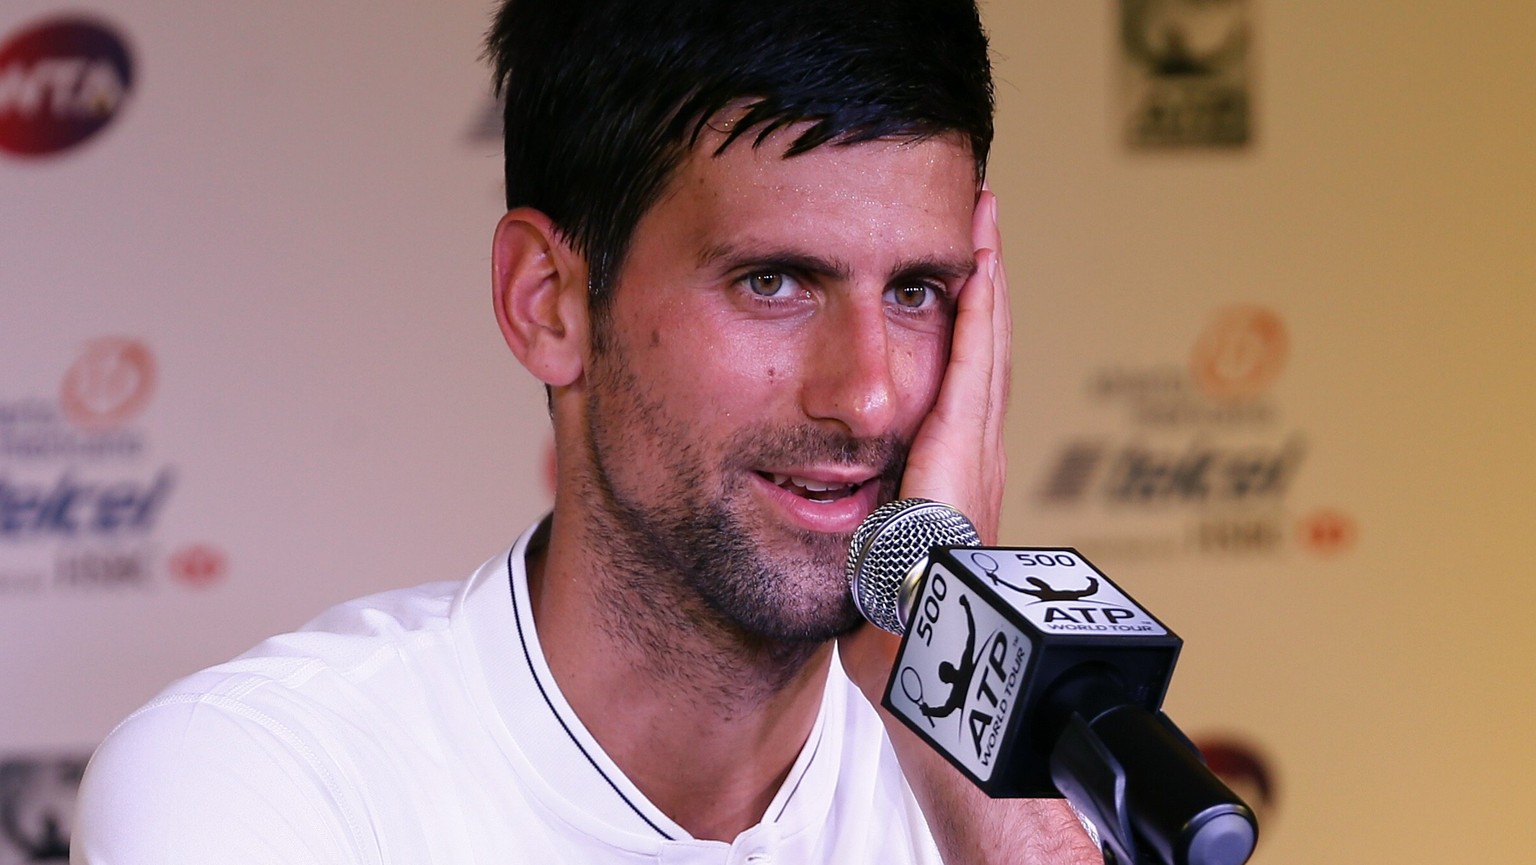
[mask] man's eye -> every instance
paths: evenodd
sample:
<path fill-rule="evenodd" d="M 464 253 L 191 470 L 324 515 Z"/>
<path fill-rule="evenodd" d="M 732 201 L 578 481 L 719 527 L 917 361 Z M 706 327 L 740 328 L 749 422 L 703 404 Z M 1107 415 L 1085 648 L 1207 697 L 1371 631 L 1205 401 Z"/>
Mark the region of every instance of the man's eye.
<path fill-rule="evenodd" d="M 937 289 L 926 284 L 918 283 L 908 285 L 896 286 L 891 290 L 895 304 L 908 309 L 922 309 L 937 297 Z"/>
<path fill-rule="evenodd" d="M 776 298 L 785 296 L 792 287 L 792 281 L 785 274 L 778 272 L 758 272 L 749 274 L 741 279 L 747 289 L 757 296 L 768 298 Z"/>

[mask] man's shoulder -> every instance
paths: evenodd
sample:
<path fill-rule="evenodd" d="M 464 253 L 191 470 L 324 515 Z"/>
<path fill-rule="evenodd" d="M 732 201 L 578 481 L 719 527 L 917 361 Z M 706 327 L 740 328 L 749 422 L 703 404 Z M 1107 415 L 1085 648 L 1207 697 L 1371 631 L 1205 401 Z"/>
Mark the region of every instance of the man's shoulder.
<path fill-rule="evenodd" d="M 430 651 L 447 638 L 452 624 L 454 602 L 464 583 L 440 582 L 384 592 L 341 603 L 327 610 L 298 629 L 268 638 L 235 658 L 194 673 L 171 684 L 149 705 L 194 696 L 247 698 L 261 690 L 315 690 L 328 683 L 347 681 L 358 685 L 387 672 L 391 664 Z"/>
<path fill-rule="evenodd" d="M 153 835 L 179 837 L 177 850 L 239 837 L 248 829 L 261 835 L 268 845 L 348 851 L 340 862 L 371 845 L 362 814 L 393 805 L 370 792 L 389 788 L 378 779 L 417 773 L 442 761 L 440 742 L 472 740 L 474 698 L 464 684 L 456 616 L 464 582 L 442 582 L 379 593 L 335 606 L 296 631 L 272 637 L 237 657 L 175 681 L 115 727 L 96 752 L 82 786 L 83 837 L 117 850 L 118 839 L 149 844 Z"/>
<path fill-rule="evenodd" d="M 267 639 L 237 657 L 186 676 L 174 682 L 124 720 L 118 728 L 167 728 L 184 735 L 194 727 L 261 730 L 277 736 L 298 728 L 312 735 L 326 721 L 350 725 L 365 724 L 370 711 L 403 711 L 406 707 L 377 701 L 374 696 L 396 692 L 404 679 L 415 680 L 437 667 L 452 668 L 456 654 L 453 644 L 453 610 L 463 582 L 441 582 L 384 592 L 345 602 L 329 609 L 299 629 Z"/>

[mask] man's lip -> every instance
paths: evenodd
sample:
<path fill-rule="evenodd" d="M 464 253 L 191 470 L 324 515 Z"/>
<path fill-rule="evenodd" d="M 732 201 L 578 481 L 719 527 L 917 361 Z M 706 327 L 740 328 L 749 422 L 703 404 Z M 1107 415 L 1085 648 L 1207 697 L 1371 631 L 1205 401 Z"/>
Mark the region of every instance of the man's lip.
<path fill-rule="evenodd" d="M 849 485 L 851 489 L 849 494 L 831 500 L 819 501 L 808 498 L 775 483 L 772 476 L 757 472 L 762 494 L 787 521 L 801 529 L 819 533 L 850 535 L 877 505 L 882 485 L 878 481 L 880 476 L 863 473 L 841 476 L 855 478 Z"/>
<path fill-rule="evenodd" d="M 882 473 L 865 467 L 797 467 L 795 468 L 758 468 L 757 473 L 771 480 L 776 477 L 786 477 L 827 486 L 858 486 L 878 480 Z"/>

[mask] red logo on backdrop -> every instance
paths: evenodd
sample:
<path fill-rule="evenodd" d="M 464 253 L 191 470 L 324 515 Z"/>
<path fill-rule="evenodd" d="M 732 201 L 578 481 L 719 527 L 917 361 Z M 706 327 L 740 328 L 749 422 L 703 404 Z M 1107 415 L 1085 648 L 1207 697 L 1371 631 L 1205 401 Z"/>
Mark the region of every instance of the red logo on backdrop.
<path fill-rule="evenodd" d="M 1224 737 L 1201 737 L 1195 742 L 1211 771 L 1219 777 L 1250 806 L 1261 820 L 1272 815 L 1277 805 L 1278 795 L 1275 772 L 1259 747 L 1241 739 Z"/>
<path fill-rule="evenodd" d="M 1244 400 L 1259 396 L 1280 376 L 1288 354 L 1288 337 L 1283 321 L 1272 311 L 1258 306 L 1239 306 L 1221 310 L 1198 339 L 1191 362 L 1191 371 L 1196 383 L 1207 396 L 1223 401 Z"/>
<path fill-rule="evenodd" d="M 61 387 L 60 406 L 66 417 L 77 426 L 89 429 L 101 429 L 120 425 L 135 417 L 147 404 L 154 390 L 156 370 L 153 354 L 145 344 L 135 339 L 120 337 L 105 337 L 89 342 L 66 374 Z"/>
<path fill-rule="evenodd" d="M 1297 526 L 1298 542 L 1303 548 L 1322 555 L 1331 555 L 1345 551 L 1354 545 L 1358 537 L 1358 525 L 1352 517 L 1339 511 L 1324 509 L 1315 512 L 1300 520 Z"/>
<path fill-rule="evenodd" d="M 0 150 L 23 156 L 40 156 L 58 153 L 79 145 L 104 129 L 120 112 L 133 84 L 132 62 L 125 40 L 104 23 L 74 16 L 45 20 L 14 34 L 0 45 Z"/>
<path fill-rule="evenodd" d="M 195 544 L 184 548 L 173 554 L 168 561 L 168 567 L 171 573 L 176 579 L 193 588 L 204 588 L 217 582 L 225 576 L 228 570 L 228 558 L 222 550 L 205 544 Z"/>

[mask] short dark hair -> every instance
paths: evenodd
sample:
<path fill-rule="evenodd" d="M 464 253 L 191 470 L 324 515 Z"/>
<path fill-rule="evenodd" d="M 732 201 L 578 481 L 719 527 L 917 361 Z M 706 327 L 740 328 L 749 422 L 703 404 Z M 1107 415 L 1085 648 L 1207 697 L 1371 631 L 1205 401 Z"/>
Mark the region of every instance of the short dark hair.
<path fill-rule="evenodd" d="M 604 318 L 611 284 L 625 257 L 635 226 L 656 200 L 713 115 L 740 102 L 747 107 L 720 150 L 750 131 L 754 146 L 778 129 L 807 121 L 809 125 L 789 147 L 790 157 L 827 143 L 848 144 L 884 138 L 922 139 L 956 132 L 968 141 L 981 178 L 993 136 L 993 88 L 987 44 L 974 0 L 506 0 L 486 40 L 498 95 L 504 99 L 506 206 L 534 208 L 548 215 L 561 235 L 588 259 L 591 280 L 589 304 L 595 321 Z"/>

